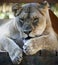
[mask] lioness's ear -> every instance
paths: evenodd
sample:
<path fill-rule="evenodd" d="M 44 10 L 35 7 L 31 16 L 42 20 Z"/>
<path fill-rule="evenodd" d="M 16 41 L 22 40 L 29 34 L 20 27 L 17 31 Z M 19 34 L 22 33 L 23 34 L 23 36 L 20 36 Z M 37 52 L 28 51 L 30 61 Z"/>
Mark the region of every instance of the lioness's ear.
<path fill-rule="evenodd" d="M 14 12 L 14 16 L 18 15 L 17 14 L 17 11 L 21 9 L 22 8 L 20 4 L 19 3 L 15 3 L 14 5 L 13 3 L 12 10 Z"/>
<path fill-rule="evenodd" d="M 45 1 L 41 3 L 43 9 L 44 8 L 49 8 L 49 3 L 46 1 Z"/>
<path fill-rule="evenodd" d="M 41 1 L 39 8 L 39 9 L 42 13 L 44 16 L 46 12 L 49 8 L 49 3 L 46 1 L 42 2 Z"/>

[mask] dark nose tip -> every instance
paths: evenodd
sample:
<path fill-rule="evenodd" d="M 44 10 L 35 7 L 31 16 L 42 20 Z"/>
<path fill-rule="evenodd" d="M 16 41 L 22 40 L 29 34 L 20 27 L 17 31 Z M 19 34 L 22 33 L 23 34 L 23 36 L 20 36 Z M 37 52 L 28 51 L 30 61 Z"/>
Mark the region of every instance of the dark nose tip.
<path fill-rule="evenodd" d="M 28 34 L 32 31 L 30 30 L 28 31 L 24 31 L 25 34 L 30 35 Z"/>

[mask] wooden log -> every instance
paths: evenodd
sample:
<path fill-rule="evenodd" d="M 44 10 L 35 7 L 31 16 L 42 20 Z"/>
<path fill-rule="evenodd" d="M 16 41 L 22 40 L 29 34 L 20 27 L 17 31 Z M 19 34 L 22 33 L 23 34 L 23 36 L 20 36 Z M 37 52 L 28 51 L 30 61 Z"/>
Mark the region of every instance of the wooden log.
<path fill-rule="evenodd" d="M 0 65 L 13 65 L 10 58 L 8 53 L 6 52 L 0 52 Z"/>
<path fill-rule="evenodd" d="M 53 53 L 54 51 L 51 52 L 46 50 L 41 50 L 41 54 L 39 50 L 36 54 L 32 55 L 23 55 L 23 59 L 20 65 L 58 65 L 58 51 L 57 53 Z"/>

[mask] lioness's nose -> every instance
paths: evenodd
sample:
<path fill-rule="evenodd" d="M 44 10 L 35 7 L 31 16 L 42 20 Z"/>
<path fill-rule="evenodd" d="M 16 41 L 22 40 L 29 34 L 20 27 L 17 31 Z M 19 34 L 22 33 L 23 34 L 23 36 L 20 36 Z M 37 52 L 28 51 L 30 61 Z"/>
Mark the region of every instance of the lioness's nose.
<path fill-rule="evenodd" d="M 32 31 L 30 30 L 26 31 L 23 32 L 28 35 L 30 35 L 28 34 Z"/>
<path fill-rule="evenodd" d="M 25 28 L 23 29 L 25 34 L 27 34 L 27 35 L 31 32 L 32 28 L 31 25 L 27 25 L 23 27 Z"/>

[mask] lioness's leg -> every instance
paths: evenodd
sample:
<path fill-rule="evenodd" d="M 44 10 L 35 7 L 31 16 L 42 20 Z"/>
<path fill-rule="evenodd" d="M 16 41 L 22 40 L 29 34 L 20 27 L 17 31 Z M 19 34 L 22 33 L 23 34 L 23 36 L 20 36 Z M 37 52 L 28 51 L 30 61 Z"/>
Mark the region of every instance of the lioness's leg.
<path fill-rule="evenodd" d="M 7 37 L 0 37 L 0 45 L 1 45 L 0 49 L 4 50 L 8 52 L 11 59 L 14 64 L 19 64 L 21 62 L 22 58 L 22 51 L 20 47 L 18 47 L 18 45 L 11 39 Z"/>
<path fill-rule="evenodd" d="M 47 35 L 42 36 L 38 37 L 37 37 L 29 40 L 25 43 L 23 47 L 23 51 L 28 55 L 32 55 L 36 53 L 41 50 L 45 49 L 48 50 L 52 50 L 50 51 L 55 50 L 57 50 L 58 46 L 57 39 L 55 37 Z"/>

